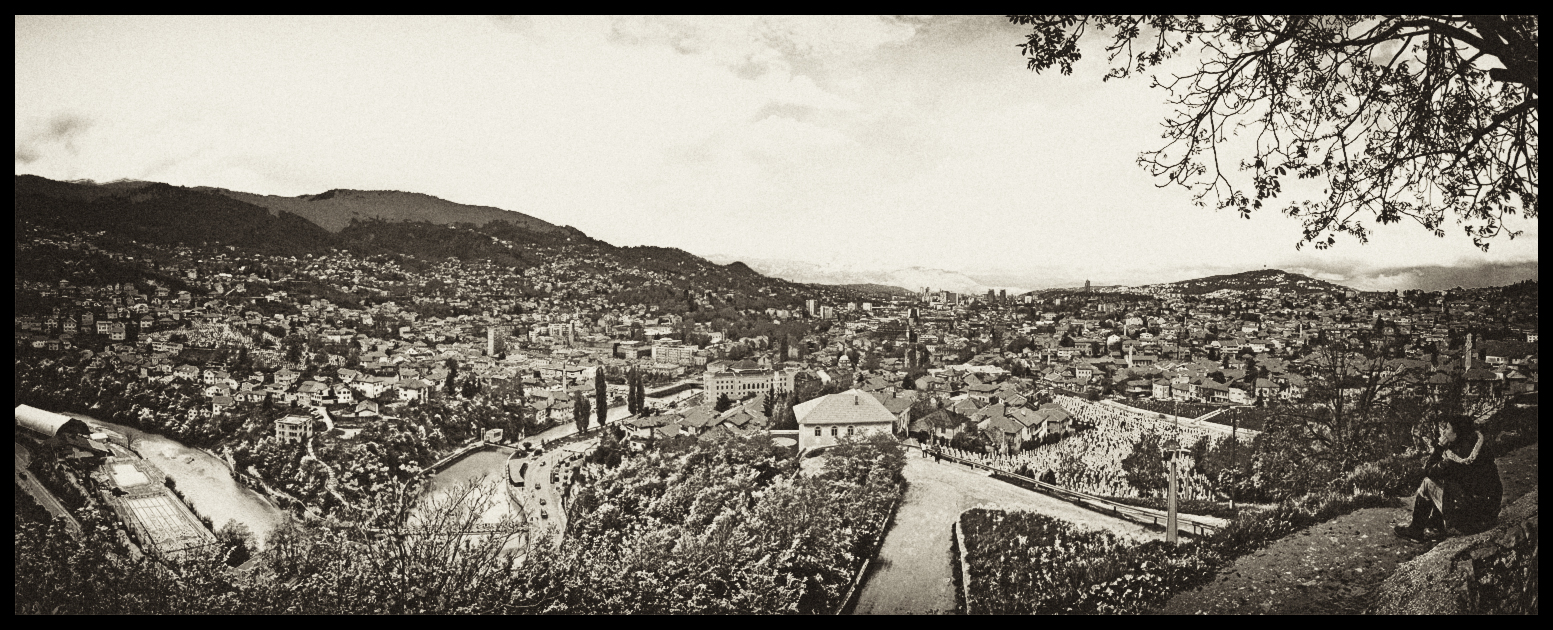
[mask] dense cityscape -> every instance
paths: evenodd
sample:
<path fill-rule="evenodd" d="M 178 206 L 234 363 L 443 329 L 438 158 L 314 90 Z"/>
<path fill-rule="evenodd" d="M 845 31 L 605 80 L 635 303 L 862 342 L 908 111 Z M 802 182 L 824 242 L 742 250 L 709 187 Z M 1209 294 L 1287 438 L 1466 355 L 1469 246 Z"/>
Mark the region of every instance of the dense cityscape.
<path fill-rule="evenodd" d="M 103 182 L 32 175 L 19 147 L 15 202 L 16 610 L 17 614 L 846 614 L 1537 613 L 1538 279 L 1495 286 L 1369 290 L 1274 267 L 1148 283 L 977 290 L 795 282 L 663 245 L 624 246 L 528 214 L 405 191 L 337 189 L 297 196 L 130 179 Z M 1039 29 L 1073 25 L 1014 15 L 1011 24 L 1037 26 L 1025 51 L 1032 71 L 1072 63 Z M 1325 250 L 1320 236 L 1353 228 L 1306 217 L 1306 240 Z M 1468 228 L 1476 247 L 1498 233 Z"/>

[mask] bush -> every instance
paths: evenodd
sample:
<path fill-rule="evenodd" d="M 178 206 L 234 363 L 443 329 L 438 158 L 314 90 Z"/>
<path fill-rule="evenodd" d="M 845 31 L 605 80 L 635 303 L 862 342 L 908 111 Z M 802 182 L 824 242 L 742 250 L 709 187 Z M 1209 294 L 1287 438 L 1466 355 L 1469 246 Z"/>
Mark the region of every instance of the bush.
<path fill-rule="evenodd" d="M 1222 531 L 1203 539 L 1172 546 L 1161 541 L 1135 543 L 1036 514 L 975 509 L 962 514 L 966 556 L 970 564 L 973 605 L 977 612 L 1012 614 L 1071 613 L 1104 614 L 1137 614 L 1163 604 L 1176 594 L 1210 580 L 1219 569 L 1239 557 L 1307 527 L 1363 508 L 1396 506 L 1396 500 L 1378 494 L 1322 492 L 1309 494 L 1267 510 L 1241 512 Z"/>
<path fill-rule="evenodd" d="M 1207 500 L 1178 498 L 1177 505 L 1177 513 L 1207 516 L 1226 519 L 1234 519 L 1242 511 L 1239 507 L 1231 509 L 1227 503 L 1220 503 Z M 1114 496 L 1105 498 L 1111 501 L 1133 506 L 1164 510 L 1168 509 L 1168 499 L 1159 497 L 1119 497 Z"/>
<path fill-rule="evenodd" d="M 1392 496 L 1410 495 L 1419 486 L 1423 478 L 1423 466 L 1426 456 L 1420 453 L 1389 456 L 1377 461 L 1367 462 L 1358 466 L 1354 470 L 1330 483 L 1328 488 L 1333 492 L 1353 494 L 1370 494 Z"/>

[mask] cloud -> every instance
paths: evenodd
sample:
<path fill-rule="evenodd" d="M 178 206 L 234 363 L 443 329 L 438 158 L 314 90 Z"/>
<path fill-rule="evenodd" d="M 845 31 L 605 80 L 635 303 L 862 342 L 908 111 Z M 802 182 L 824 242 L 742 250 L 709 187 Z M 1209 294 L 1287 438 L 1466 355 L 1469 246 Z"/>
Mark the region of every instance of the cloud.
<path fill-rule="evenodd" d="M 1461 261 L 1453 265 L 1369 265 L 1336 259 L 1329 261 L 1319 261 L 1281 267 L 1288 271 L 1366 291 L 1384 291 L 1417 289 L 1427 291 L 1447 290 L 1459 286 L 1469 288 L 1507 285 L 1529 279 L 1538 279 L 1538 264 L 1536 260 L 1499 262 L 1477 261 Z"/>
<path fill-rule="evenodd" d="M 731 69 L 742 78 L 753 78 L 771 70 L 837 60 L 854 60 L 868 55 L 887 45 L 902 43 L 912 38 L 917 32 L 917 20 L 889 17 L 862 16 L 637 16 L 612 19 L 610 38 L 614 41 L 634 45 L 666 45 L 683 55 L 697 56 Z"/>
<path fill-rule="evenodd" d="M 15 149 L 15 161 L 25 164 L 30 164 L 41 159 L 45 150 L 52 145 L 60 146 L 73 156 L 79 152 L 76 142 L 93 125 L 93 121 L 82 115 L 71 113 L 57 113 L 37 130 L 25 136 Z"/>
<path fill-rule="evenodd" d="M 533 28 L 533 21 L 530 16 L 522 15 L 494 15 L 490 17 L 491 22 L 503 31 L 515 33 L 526 34 L 531 32 Z"/>

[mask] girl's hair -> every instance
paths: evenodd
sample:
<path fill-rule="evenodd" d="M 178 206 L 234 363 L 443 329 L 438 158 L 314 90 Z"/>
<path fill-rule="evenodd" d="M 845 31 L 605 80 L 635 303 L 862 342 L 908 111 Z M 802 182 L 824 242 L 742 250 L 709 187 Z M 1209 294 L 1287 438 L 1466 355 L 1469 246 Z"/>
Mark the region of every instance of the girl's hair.
<path fill-rule="evenodd" d="M 1444 422 L 1449 424 L 1457 435 L 1459 439 L 1472 435 L 1477 429 L 1476 421 L 1469 416 L 1459 414 L 1448 417 Z"/>

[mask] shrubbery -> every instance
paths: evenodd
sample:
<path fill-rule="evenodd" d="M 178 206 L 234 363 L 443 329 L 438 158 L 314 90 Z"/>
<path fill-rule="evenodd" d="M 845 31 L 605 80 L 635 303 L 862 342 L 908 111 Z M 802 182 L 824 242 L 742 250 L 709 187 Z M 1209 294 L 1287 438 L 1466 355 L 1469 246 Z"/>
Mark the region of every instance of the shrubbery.
<path fill-rule="evenodd" d="M 1228 504 L 1208 500 L 1177 498 L 1177 512 L 1184 514 L 1201 515 L 1233 520 L 1239 513 L 1241 508 L 1231 509 Z M 1111 501 L 1122 504 L 1161 510 L 1166 510 L 1168 506 L 1168 499 L 1159 497 L 1114 497 L 1104 497 Z"/>
<path fill-rule="evenodd" d="M 829 450 L 823 469 L 813 476 L 797 476 L 791 448 L 773 447 L 768 437 L 756 436 L 628 457 L 615 469 L 594 466 L 597 483 L 574 501 L 581 504 L 563 541 L 533 539 L 523 562 L 512 568 L 500 554 L 502 539 L 466 546 L 458 536 L 387 536 L 328 519 L 291 523 L 274 530 L 248 572 L 232 573 L 227 566 L 236 544 L 217 545 L 165 567 L 152 562 L 125 560 L 109 529 L 87 521 L 85 537 L 73 538 L 60 526 L 16 518 L 17 573 L 17 612 L 116 613 L 558 613 L 827 613 L 838 605 L 863 556 L 876 546 L 890 505 L 899 498 L 904 454 L 889 436 L 875 436 Z M 418 523 L 447 524 L 449 532 L 479 519 L 488 503 L 459 499 L 416 517 Z M 411 504 L 417 492 L 398 484 L 389 492 Z M 373 513 L 405 513 L 395 503 Z M 228 542 L 242 538 L 223 529 L 217 536 Z"/>
<path fill-rule="evenodd" d="M 1034 513 L 1005 513 L 976 509 L 962 515 L 971 574 L 974 613 L 1026 614 L 1061 613 L 1100 614 L 1136 614 L 1164 604 L 1176 594 L 1210 580 L 1219 569 L 1239 557 L 1304 528 L 1362 508 L 1395 506 L 1396 500 L 1379 495 L 1324 492 L 1304 496 L 1267 510 L 1243 512 L 1215 535 L 1173 546 L 1158 540 L 1139 544 Z"/>

